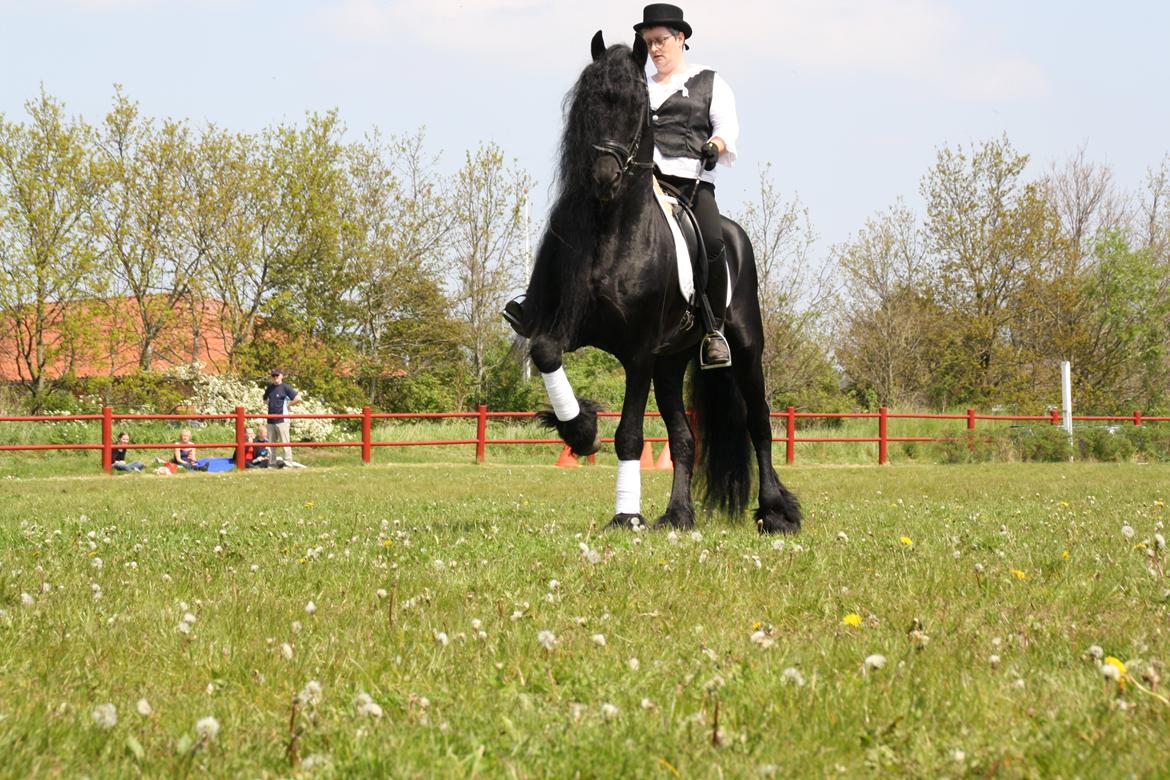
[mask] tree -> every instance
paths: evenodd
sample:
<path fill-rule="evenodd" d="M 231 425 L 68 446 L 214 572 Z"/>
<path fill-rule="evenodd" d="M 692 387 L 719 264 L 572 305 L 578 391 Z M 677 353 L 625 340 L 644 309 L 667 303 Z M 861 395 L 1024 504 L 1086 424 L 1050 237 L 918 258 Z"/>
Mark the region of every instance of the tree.
<path fill-rule="evenodd" d="M 523 268 L 523 212 L 528 190 L 534 185 L 530 175 L 515 166 L 507 167 L 502 149 L 493 143 L 466 154 L 465 163 L 455 177 L 448 196 L 453 213 L 449 259 L 451 294 L 455 313 L 464 326 L 463 344 L 471 363 L 472 394 L 475 400 L 482 399 L 485 380 L 492 366 L 489 356 L 493 344 L 506 336 L 499 313 L 509 290 L 518 286 Z"/>
<path fill-rule="evenodd" d="M 1021 356 L 1019 334 L 1012 331 L 1034 301 L 1020 295 L 1029 277 L 1048 261 L 1058 242 L 1058 223 L 1040 182 L 1025 182 L 1022 175 L 1029 158 L 1016 152 L 1006 138 L 988 142 L 969 152 L 944 148 L 921 184 L 922 193 L 927 204 L 926 243 L 934 264 L 935 298 L 946 311 L 945 332 L 935 368 L 935 401 L 941 405 L 1014 398 Z"/>
<path fill-rule="evenodd" d="M 105 119 L 104 129 L 97 141 L 97 152 L 107 183 L 94 223 L 119 293 L 129 294 L 136 306 L 140 369 L 152 370 L 158 338 L 175 318 L 181 305 L 190 303 L 192 284 L 197 278 L 204 253 L 184 244 L 179 218 L 187 209 L 188 194 L 184 189 L 184 171 L 192 163 L 187 127 L 171 120 L 156 128 L 152 122 L 141 117 L 137 106 L 117 89 L 113 108 Z M 114 317 L 124 314 L 117 308 Z"/>
<path fill-rule="evenodd" d="M 743 212 L 735 217 L 747 234 L 754 250 L 765 339 L 763 362 L 768 398 L 781 405 L 825 402 L 825 389 L 832 387 L 835 393 L 836 377 L 829 358 L 828 316 L 836 293 L 830 265 L 816 266 L 812 259 L 811 250 L 816 240 L 807 209 L 796 196 L 786 202 L 773 180 L 771 163 L 760 168 L 758 199 L 745 204 Z"/>
<path fill-rule="evenodd" d="M 839 323 L 836 355 L 855 390 L 876 405 L 896 406 L 923 402 L 928 379 L 930 338 L 938 312 L 929 299 L 930 286 L 923 247 L 915 215 L 900 202 L 869 221 L 852 241 L 835 248 L 834 255 L 843 280 L 844 298 Z"/>
<path fill-rule="evenodd" d="M 380 397 L 386 377 L 398 372 L 425 370 L 446 357 L 458 340 L 458 332 L 447 316 L 449 304 L 441 288 L 441 245 L 451 229 L 452 208 L 443 198 L 433 161 L 424 152 L 424 135 L 421 131 L 412 136 L 392 139 L 385 144 L 377 133 L 346 150 L 353 225 L 345 250 L 355 267 L 355 284 L 350 293 L 354 306 L 354 337 L 360 360 L 359 372 L 371 402 Z"/>
<path fill-rule="evenodd" d="M 99 251 L 92 219 L 105 184 L 102 168 L 91 155 L 93 130 L 81 120 L 67 120 L 63 105 L 43 92 L 39 97 L 26 103 L 29 124 L 15 124 L 0 116 L 0 226 L 0 314 L 13 338 L 21 380 L 32 396 L 34 409 L 40 406 L 55 363 L 69 352 L 78 334 L 86 329 L 79 319 L 84 309 L 72 306 L 75 301 L 101 294 L 105 280 L 99 264 Z"/>

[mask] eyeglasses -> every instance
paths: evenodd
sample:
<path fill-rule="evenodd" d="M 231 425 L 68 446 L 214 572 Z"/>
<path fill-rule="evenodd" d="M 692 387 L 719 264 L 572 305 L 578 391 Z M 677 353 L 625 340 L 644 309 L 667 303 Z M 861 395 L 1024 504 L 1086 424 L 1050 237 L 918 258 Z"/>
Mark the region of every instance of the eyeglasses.
<path fill-rule="evenodd" d="M 667 43 L 667 42 L 675 39 L 675 35 L 669 34 L 665 34 L 653 39 L 644 39 L 648 49 L 663 48 Z"/>

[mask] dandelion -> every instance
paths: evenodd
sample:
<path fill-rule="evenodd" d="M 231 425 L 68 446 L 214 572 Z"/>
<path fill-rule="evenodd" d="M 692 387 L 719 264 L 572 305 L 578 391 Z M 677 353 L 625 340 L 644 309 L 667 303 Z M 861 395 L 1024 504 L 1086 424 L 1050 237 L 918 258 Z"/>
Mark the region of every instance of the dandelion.
<path fill-rule="evenodd" d="M 604 634 L 593 634 L 591 637 L 592 642 L 596 645 L 603 647 L 607 646 L 607 641 Z"/>
<path fill-rule="evenodd" d="M 904 535 L 900 537 L 900 543 L 904 546 L 913 546 L 913 540 L 908 536 Z"/>
<path fill-rule="evenodd" d="M 880 654 L 871 654 L 864 659 L 863 668 L 863 672 L 866 672 L 870 670 L 877 670 L 883 668 L 886 664 L 887 660 L 885 656 Z"/>
<path fill-rule="evenodd" d="M 842 625 L 853 627 L 860 627 L 862 623 L 860 615 L 856 613 L 849 613 L 844 616 L 842 620 Z"/>
<path fill-rule="evenodd" d="M 192 629 L 192 624 L 185 621 L 181 621 L 177 626 L 177 630 L 181 633 L 185 635 L 189 635 Z"/>
<path fill-rule="evenodd" d="M 21 604 L 25 607 L 31 607 L 35 605 L 35 601 L 33 597 L 26 592 L 22 592 L 20 596 Z"/>
<path fill-rule="evenodd" d="M 309 601 L 305 606 L 304 610 L 306 614 L 312 615 L 316 613 L 317 607 L 313 601 Z"/>
<path fill-rule="evenodd" d="M 802 673 L 797 669 L 793 667 L 787 667 L 782 673 L 782 683 L 786 685 L 793 685 L 797 687 L 802 687 L 805 683 L 805 679 Z"/>
<path fill-rule="evenodd" d="M 928 644 L 930 638 L 922 629 L 914 629 L 909 634 L 910 639 L 917 649 L 921 650 L 923 648 Z"/>
<path fill-rule="evenodd" d="M 1166 542 L 1163 534 L 1159 533 L 1155 533 L 1154 538 L 1155 546 L 1158 551 L 1164 550 L 1166 546 Z"/>
<path fill-rule="evenodd" d="M 838 542 L 848 543 L 849 539 L 848 535 L 843 531 L 839 531 L 836 538 Z"/>
<path fill-rule="evenodd" d="M 775 640 L 770 637 L 764 630 L 756 630 L 751 636 L 751 641 L 759 646 L 763 649 L 767 649 L 771 647 L 775 644 Z"/>
<path fill-rule="evenodd" d="M 309 680 L 298 695 L 298 700 L 301 704 L 315 707 L 322 697 L 323 691 L 321 684 L 315 680 Z"/>
<path fill-rule="evenodd" d="M 954 762 L 958 763 L 962 763 L 966 760 L 966 755 L 964 751 L 960 749 L 954 749 L 951 755 Z"/>
<path fill-rule="evenodd" d="M 553 579 L 548 582 L 548 589 L 551 591 L 556 591 L 560 586 L 559 580 Z"/>
<path fill-rule="evenodd" d="M 1133 538 L 1135 534 L 1135 530 L 1128 524 L 1124 524 L 1121 529 L 1121 533 L 1127 540 Z"/>
<path fill-rule="evenodd" d="M 974 566 L 974 569 L 977 574 L 982 574 L 985 570 L 985 564 L 977 562 Z"/>
<path fill-rule="evenodd" d="M 94 569 L 101 570 L 104 565 L 103 560 L 99 557 L 94 557 L 91 561 L 91 565 Z"/>
<path fill-rule="evenodd" d="M 581 542 L 579 546 L 582 556 L 589 564 L 598 564 L 601 560 L 601 556 L 598 551 L 590 547 L 587 543 Z"/>
<path fill-rule="evenodd" d="M 620 713 L 620 711 L 618 707 L 608 702 L 601 705 L 601 714 L 606 721 L 611 721 L 617 718 Z"/>
<path fill-rule="evenodd" d="M 628 661 L 628 666 L 631 671 L 637 672 L 640 668 L 640 660 L 636 657 L 631 657 Z"/>
<path fill-rule="evenodd" d="M 355 706 L 356 712 L 359 717 L 368 717 L 377 719 L 383 717 L 383 710 L 367 693 L 363 692 L 358 694 L 355 700 Z"/>
<path fill-rule="evenodd" d="M 1027 576 L 1026 571 L 1016 569 L 1012 569 L 1010 573 L 1018 580 L 1026 580 Z"/>
<path fill-rule="evenodd" d="M 667 534 L 667 539 L 670 544 L 678 544 L 680 538 L 677 532 L 672 530 Z"/>
<path fill-rule="evenodd" d="M 146 698 L 140 698 L 136 704 L 136 710 L 142 717 L 148 717 L 153 714 L 153 709 Z"/>
<path fill-rule="evenodd" d="M 538 641 L 545 649 L 547 652 L 553 650 L 557 642 L 555 635 L 552 631 L 546 629 L 539 632 L 537 636 Z"/>
<path fill-rule="evenodd" d="M 470 624 L 472 629 L 476 631 L 481 630 L 482 626 L 482 622 L 480 619 L 476 618 L 472 619 Z"/>
<path fill-rule="evenodd" d="M 702 541 L 703 537 L 699 531 L 696 530 L 691 532 L 690 537 L 693 542 L 697 543 Z"/>
<path fill-rule="evenodd" d="M 1124 688 L 1127 677 L 1127 669 L 1125 664 L 1118 658 L 1111 656 L 1107 656 L 1100 668 L 1102 675 L 1108 679 L 1118 683 L 1120 687 Z"/>
<path fill-rule="evenodd" d="M 290 623 L 290 630 L 295 634 L 299 634 L 302 628 L 301 622 L 295 620 Z"/>
<path fill-rule="evenodd" d="M 388 597 L 388 592 L 384 589 L 379 589 L 376 591 L 376 595 L 379 600 L 383 600 Z"/>
<path fill-rule="evenodd" d="M 1104 651 L 1099 645 L 1091 645 L 1086 651 L 1085 655 L 1097 661 L 1101 661 L 1104 657 Z"/>
<path fill-rule="evenodd" d="M 115 705 L 111 703 L 106 703 L 95 706 L 91 714 L 92 719 L 98 727 L 107 730 L 114 728 L 117 723 L 117 713 Z"/>
<path fill-rule="evenodd" d="M 641 709 L 649 711 L 654 709 L 657 707 L 652 700 L 648 698 L 643 698 L 640 703 Z"/>
<path fill-rule="evenodd" d="M 435 642 L 442 647 L 448 646 L 449 642 L 449 638 L 446 632 L 436 631 L 433 634 Z"/>
<path fill-rule="evenodd" d="M 776 551 L 784 551 L 786 544 L 785 540 L 781 539 L 777 539 L 772 542 L 772 549 Z"/>
<path fill-rule="evenodd" d="M 992 668 L 996 668 L 1000 665 L 1001 661 L 1001 657 L 997 654 L 993 654 L 988 657 L 988 663 Z"/>
<path fill-rule="evenodd" d="M 523 618 L 524 614 L 523 610 L 517 609 L 511 614 L 510 618 L 513 622 L 517 621 Z"/>
<path fill-rule="evenodd" d="M 293 647 L 288 643 L 282 643 L 280 647 L 280 653 L 284 659 L 288 660 L 292 660 L 294 653 Z"/>
<path fill-rule="evenodd" d="M 220 730 L 220 725 L 214 717 L 209 715 L 198 720 L 195 725 L 195 731 L 201 742 L 205 743 L 209 743 L 215 740 Z"/>

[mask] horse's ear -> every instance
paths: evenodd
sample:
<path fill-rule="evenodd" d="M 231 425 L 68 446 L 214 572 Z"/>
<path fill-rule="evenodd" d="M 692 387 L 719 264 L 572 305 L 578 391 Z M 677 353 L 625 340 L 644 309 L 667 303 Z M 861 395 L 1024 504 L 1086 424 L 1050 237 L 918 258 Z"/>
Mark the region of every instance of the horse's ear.
<path fill-rule="evenodd" d="M 599 60 L 606 50 L 605 44 L 602 31 L 598 30 L 591 40 L 591 52 L 593 61 L 595 62 Z"/>
<path fill-rule="evenodd" d="M 645 41 L 640 34 L 636 34 L 632 52 L 633 59 L 639 68 L 645 69 L 648 56 L 648 48 Z"/>

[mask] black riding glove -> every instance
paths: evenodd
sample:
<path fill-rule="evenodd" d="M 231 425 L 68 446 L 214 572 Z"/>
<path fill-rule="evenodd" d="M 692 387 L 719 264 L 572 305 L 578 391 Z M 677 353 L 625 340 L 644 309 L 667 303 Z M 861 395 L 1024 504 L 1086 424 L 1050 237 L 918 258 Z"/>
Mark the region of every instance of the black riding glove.
<path fill-rule="evenodd" d="M 714 169 L 718 161 L 720 154 L 718 147 L 712 140 L 703 145 L 701 157 L 704 171 L 710 171 Z"/>

